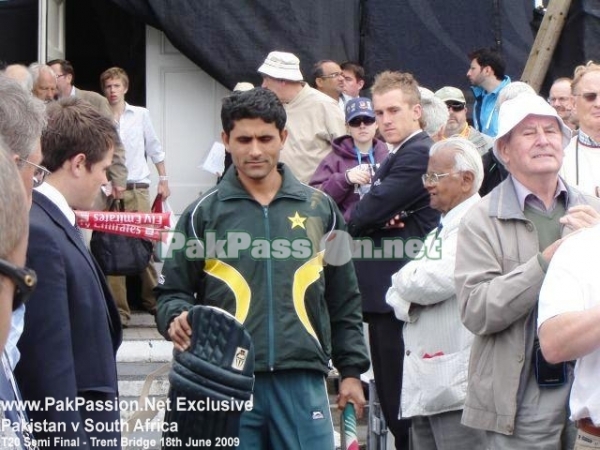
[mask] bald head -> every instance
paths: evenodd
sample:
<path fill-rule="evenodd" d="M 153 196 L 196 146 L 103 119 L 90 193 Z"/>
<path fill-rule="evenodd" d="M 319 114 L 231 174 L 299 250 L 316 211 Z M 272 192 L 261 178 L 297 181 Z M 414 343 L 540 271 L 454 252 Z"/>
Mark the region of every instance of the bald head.
<path fill-rule="evenodd" d="M 6 67 L 4 71 L 4 75 L 8 77 L 17 81 L 27 92 L 31 92 L 33 88 L 33 79 L 28 69 L 25 65 L 17 64 L 13 64 Z"/>

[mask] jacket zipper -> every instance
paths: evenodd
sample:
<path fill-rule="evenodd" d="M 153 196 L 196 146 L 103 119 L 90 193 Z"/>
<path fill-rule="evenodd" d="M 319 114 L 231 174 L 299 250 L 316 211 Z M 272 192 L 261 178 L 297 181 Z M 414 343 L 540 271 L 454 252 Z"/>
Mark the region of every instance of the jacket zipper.
<path fill-rule="evenodd" d="M 267 319 L 268 331 L 267 329 L 268 343 L 268 365 L 270 371 L 274 371 L 274 362 L 275 358 L 274 351 L 274 329 L 273 306 L 272 272 L 272 262 L 270 258 L 267 258 L 266 262 L 267 268 L 266 272 L 267 280 L 267 300 L 268 304 Z M 268 206 L 263 206 L 263 213 L 265 221 L 265 228 L 266 238 L 270 240 L 270 232 L 268 210 Z"/>

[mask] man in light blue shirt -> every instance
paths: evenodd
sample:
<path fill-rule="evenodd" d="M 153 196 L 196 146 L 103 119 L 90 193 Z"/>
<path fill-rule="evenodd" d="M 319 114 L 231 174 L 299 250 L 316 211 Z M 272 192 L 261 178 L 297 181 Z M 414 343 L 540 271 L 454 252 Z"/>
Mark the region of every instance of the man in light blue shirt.
<path fill-rule="evenodd" d="M 505 63 L 500 54 L 495 50 L 483 48 L 475 51 L 468 55 L 471 62 L 467 75 L 475 98 L 475 102 L 473 110 L 473 119 L 474 127 L 479 131 L 492 137 L 496 136 L 498 129 L 498 109 L 496 103 L 499 94 L 502 89 L 511 82 L 511 79 L 505 75 Z"/>

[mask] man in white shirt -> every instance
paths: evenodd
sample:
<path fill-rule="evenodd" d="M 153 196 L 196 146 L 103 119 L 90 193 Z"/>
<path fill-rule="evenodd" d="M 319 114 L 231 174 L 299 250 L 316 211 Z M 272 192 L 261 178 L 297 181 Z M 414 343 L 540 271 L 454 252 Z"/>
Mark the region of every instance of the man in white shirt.
<path fill-rule="evenodd" d="M 483 432 L 460 424 L 467 388 L 467 372 L 473 334 L 464 327 L 460 320 L 454 280 L 454 271 L 459 223 L 469 208 L 481 199 L 477 192 L 483 179 L 483 167 L 477 148 L 465 138 L 452 137 L 432 145 L 427 171 L 422 177 L 424 186 L 430 192 L 430 206 L 442 213 L 440 225 L 428 234 L 419 254 L 392 276 L 392 285 L 386 294 L 386 302 L 393 307 L 397 318 L 404 322 L 403 333 L 405 348 L 403 370 L 400 417 L 412 419 L 412 442 L 415 449 L 474 449 L 483 447 Z"/>
<path fill-rule="evenodd" d="M 570 396 L 571 419 L 577 423 L 578 433 L 574 450 L 600 448 L 600 387 L 597 381 L 600 370 L 600 293 L 600 280 L 597 269 L 597 257 L 600 253 L 600 227 L 596 226 L 571 237 L 560 246 L 553 258 L 543 283 L 539 298 L 538 331 L 541 348 L 546 360 L 552 363 L 576 360 L 575 375 Z"/>
<path fill-rule="evenodd" d="M 551 87 L 550 87 L 548 101 L 569 128 L 574 131 L 578 129 L 578 121 L 574 111 L 574 99 L 572 95 L 571 87 L 572 79 L 567 77 L 556 78 Z"/>
<path fill-rule="evenodd" d="M 150 157 L 156 168 L 159 175 L 159 183 L 156 193 L 166 199 L 170 194 L 165 165 L 165 155 L 152 124 L 149 112 L 146 108 L 130 105 L 125 102 L 125 96 L 130 82 L 127 74 L 122 68 L 114 67 L 108 69 L 102 73 L 100 79 L 102 88 L 112 110 L 113 118 L 118 125 L 119 134 L 125 150 L 125 157 L 128 174 L 126 189 L 123 195 L 125 211 L 150 212 L 151 204 L 149 195 L 150 173 L 146 158 Z M 157 274 L 152 262 L 140 275 L 142 286 L 141 298 L 143 306 L 153 315 L 156 311 L 156 300 L 152 291 L 157 283 Z M 126 278 L 111 276 L 109 282 L 119 308 L 123 325 L 126 326 L 130 318 L 130 309 L 127 301 Z"/>
<path fill-rule="evenodd" d="M 339 64 L 331 60 L 320 60 L 313 67 L 313 71 L 312 75 L 314 80 L 314 85 L 317 90 L 329 96 L 335 101 L 336 101 L 343 112 L 345 112 L 345 104 L 351 98 L 344 93 L 345 81 L 343 72 Z"/>

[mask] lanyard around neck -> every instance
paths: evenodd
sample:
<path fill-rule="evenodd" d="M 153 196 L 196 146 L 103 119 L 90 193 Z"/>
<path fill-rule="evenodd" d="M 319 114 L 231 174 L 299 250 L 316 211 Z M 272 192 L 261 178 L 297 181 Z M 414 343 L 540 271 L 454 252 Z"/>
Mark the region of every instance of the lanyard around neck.
<path fill-rule="evenodd" d="M 371 147 L 368 152 L 368 157 L 371 165 L 375 166 L 374 152 L 373 147 Z M 363 155 L 357 147 L 355 146 L 354 148 L 357 156 L 358 164 L 362 164 L 362 157 Z"/>

